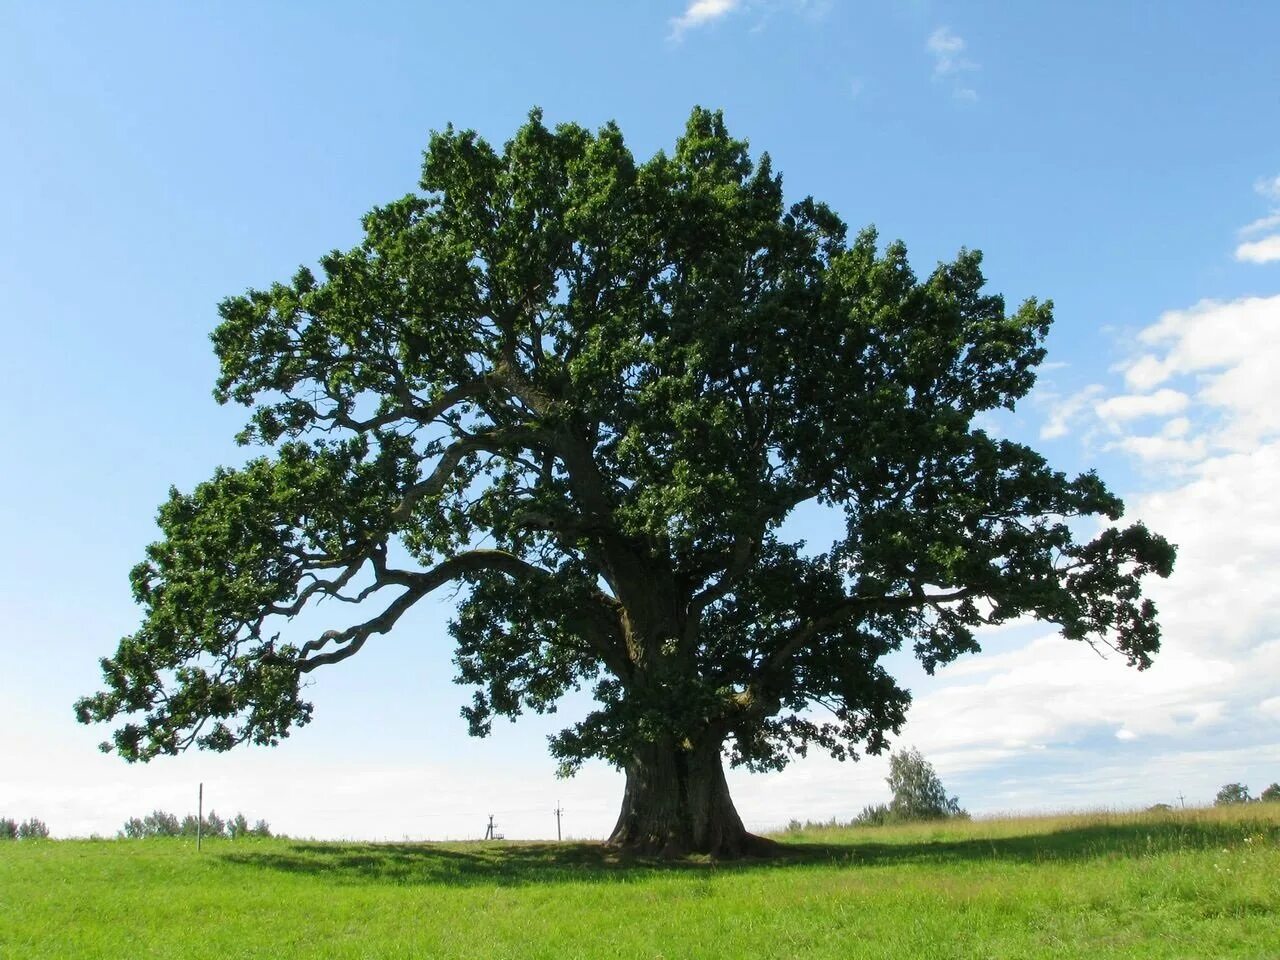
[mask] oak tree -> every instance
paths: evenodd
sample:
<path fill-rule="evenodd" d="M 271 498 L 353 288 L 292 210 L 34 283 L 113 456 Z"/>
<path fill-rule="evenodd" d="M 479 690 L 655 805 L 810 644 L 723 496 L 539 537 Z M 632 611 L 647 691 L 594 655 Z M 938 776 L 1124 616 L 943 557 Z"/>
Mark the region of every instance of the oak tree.
<path fill-rule="evenodd" d="M 102 664 L 106 689 L 76 704 L 81 721 L 120 721 L 109 747 L 135 761 L 196 746 L 223 751 L 243 742 L 273 744 L 310 718 L 303 678 L 356 655 L 435 589 L 461 589 L 452 631 L 459 681 L 475 689 L 464 712 L 472 734 L 484 735 L 495 717 L 550 709 L 565 692 L 584 686 L 595 695 L 591 712 L 550 740 L 565 773 L 594 756 L 625 770 L 627 784 L 612 843 L 650 852 L 739 854 L 759 847 L 744 829 L 725 784 L 724 763 L 773 770 L 814 746 L 841 758 L 882 750 L 904 719 L 910 698 L 881 663 L 905 644 L 930 670 L 978 647 L 974 629 L 1028 615 L 1057 624 L 1067 637 L 1112 648 L 1141 670 L 1159 647 L 1159 627 L 1141 578 L 1171 572 L 1173 547 L 1140 525 L 1115 526 L 1123 507 L 1092 471 L 1070 479 L 1029 447 L 988 434 L 976 417 L 1014 404 L 1032 388 L 1052 305 L 1030 299 L 1013 310 L 986 288 L 976 251 L 917 277 L 900 242 L 882 247 L 870 229 L 850 238 L 839 216 L 812 198 L 788 204 L 770 161 L 727 133 L 720 113 L 696 109 L 672 151 L 638 163 L 616 127 L 545 126 L 536 111 L 500 151 L 469 130 L 432 135 L 418 191 L 370 212 L 359 247 L 330 253 L 288 281 L 224 300 L 212 342 L 222 366 L 215 397 L 251 409 L 241 440 L 266 452 L 162 504 L 159 540 L 131 575 L 144 620 Z M 294 638 L 286 623 L 320 599 L 340 597 L 373 609 L 355 625 Z M 782 525 L 799 508 L 826 520 L 825 542 L 795 543 Z"/>

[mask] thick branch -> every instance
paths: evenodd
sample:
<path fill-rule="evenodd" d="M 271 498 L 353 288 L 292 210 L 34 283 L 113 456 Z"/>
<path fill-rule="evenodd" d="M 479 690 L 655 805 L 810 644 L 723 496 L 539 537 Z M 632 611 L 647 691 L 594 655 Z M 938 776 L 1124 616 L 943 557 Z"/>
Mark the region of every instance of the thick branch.
<path fill-rule="evenodd" d="M 475 380 L 459 384 L 446 391 L 435 403 L 423 404 L 407 390 L 398 394 L 401 402 L 393 408 L 380 415 L 361 420 L 351 417 L 342 402 L 326 416 L 335 425 L 360 433 L 371 431 L 404 420 L 410 420 L 423 425 L 429 424 L 460 403 L 483 396 L 492 389 L 493 384 L 489 377 L 483 377 Z"/>
<path fill-rule="evenodd" d="M 747 572 L 759 546 L 759 539 L 756 535 L 740 534 L 735 536 L 728 561 L 720 578 L 693 596 L 688 605 L 684 642 L 687 647 L 696 642 L 703 612 L 712 604 L 728 594 L 737 580 Z"/>
<path fill-rule="evenodd" d="M 708 607 L 731 592 L 734 586 L 750 569 L 770 524 L 784 516 L 801 503 L 817 495 L 817 488 L 799 487 L 775 504 L 761 511 L 756 517 L 751 530 L 736 533 L 727 559 L 724 563 L 719 578 L 694 595 L 689 602 L 685 633 L 685 645 L 690 646 L 696 642 L 702 615 Z"/>
<path fill-rule="evenodd" d="M 471 453 L 486 452 L 502 455 L 507 454 L 513 445 L 530 446 L 536 438 L 536 432 L 527 429 L 513 428 L 470 435 L 456 441 L 445 448 L 431 473 L 423 480 L 407 488 L 400 503 L 393 513 L 394 522 L 401 523 L 408 520 L 415 504 L 425 497 L 437 495 L 444 490 L 463 459 Z"/>
<path fill-rule="evenodd" d="M 460 579 L 469 573 L 495 571 L 523 578 L 554 578 L 555 574 L 532 564 L 506 551 L 477 549 L 448 558 L 427 571 L 409 571 L 390 569 L 376 562 L 377 581 L 366 593 L 388 585 L 401 585 L 408 588 L 375 618 L 339 631 L 327 631 L 319 637 L 303 644 L 299 651 L 298 672 L 308 673 L 319 667 L 342 661 L 356 654 L 373 634 L 386 634 L 407 610 L 432 591 L 443 585 Z M 617 661 L 616 644 L 602 643 L 599 637 L 590 637 L 596 650 L 611 665 Z M 616 616 L 617 602 L 596 590 L 595 598 L 603 609 Z"/>

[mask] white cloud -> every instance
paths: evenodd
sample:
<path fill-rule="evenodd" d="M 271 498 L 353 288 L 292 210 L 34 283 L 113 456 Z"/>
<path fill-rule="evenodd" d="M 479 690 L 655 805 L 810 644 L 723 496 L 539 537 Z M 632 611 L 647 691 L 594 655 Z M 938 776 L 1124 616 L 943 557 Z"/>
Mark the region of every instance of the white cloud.
<path fill-rule="evenodd" d="M 1194 466 L 1181 485 L 1135 498 L 1130 510 L 1179 546 L 1179 557 L 1174 578 L 1153 585 L 1152 594 L 1163 610 L 1166 634 L 1197 650 L 1235 657 L 1252 650 L 1269 659 L 1280 661 L 1280 595 L 1274 571 L 1280 570 L 1280 502 L 1274 494 L 1280 482 L 1280 443 L 1272 440 L 1249 452 L 1210 456 Z"/>
<path fill-rule="evenodd" d="M 1141 389 L 1149 388 L 1174 376 L 1232 367 L 1255 357 L 1273 361 L 1280 346 L 1280 296 L 1240 298 L 1232 301 L 1204 300 L 1190 308 L 1165 312 L 1156 323 L 1139 332 L 1138 342 L 1152 350 L 1122 365 L 1128 385 Z M 1164 350 L 1164 356 L 1156 355 L 1159 348 Z"/>
<path fill-rule="evenodd" d="M 943 26 L 936 29 L 929 37 L 926 44 L 927 48 L 935 57 L 935 72 L 943 75 L 956 72 L 965 68 L 961 55 L 966 45 L 964 39 L 955 34 L 947 27 Z"/>
<path fill-rule="evenodd" d="M 1235 260 L 1259 264 L 1280 261 L 1280 233 L 1275 233 L 1253 241 L 1248 241 L 1238 244 L 1235 250 Z M 1239 233 L 1242 237 L 1263 233 L 1280 226 L 1280 209 L 1272 209 L 1268 214 L 1253 221 L 1240 229 Z M 1280 175 L 1268 178 L 1261 178 L 1254 183 L 1255 192 L 1271 201 L 1280 202 Z"/>
<path fill-rule="evenodd" d="M 752 14 L 756 21 L 750 28 L 750 33 L 761 33 L 766 29 L 775 15 L 789 13 L 813 24 L 823 21 L 833 8 L 834 0 L 688 0 L 682 15 L 670 19 L 671 31 L 669 40 L 678 41 L 690 30 L 702 27 L 724 18 L 730 14 L 739 12 Z"/>
<path fill-rule="evenodd" d="M 1158 436 L 1127 436 L 1108 445 L 1107 449 L 1119 449 L 1147 463 L 1192 462 L 1199 460 L 1206 454 L 1206 443 L 1201 439 L 1188 439 L 1165 436 L 1163 432 Z"/>
<path fill-rule="evenodd" d="M 1251 450 L 1264 438 L 1280 434 L 1280 405 L 1273 403 L 1274 383 L 1280 364 L 1280 295 L 1269 297 L 1249 297 L 1227 302 L 1207 300 L 1185 310 L 1170 311 L 1139 334 L 1139 342 L 1149 349 L 1124 365 L 1125 381 L 1132 387 L 1143 390 L 1179 378 L 1185 381 L 1201 414 L 1216 417 L 1210 447 L 1231 450 Z"/>
<path fill-rule="evenodd" d="M 1239 231 L 1240 235 L 1246 236 L 1266 231 L 1276 227 L 1280 227 L 1280 212 L 1276 212 L 1257 219 L 1243 227 Z"/>
<path fill-rule="evenodd" d="M 1261 178 L 1255 182 L 1254 187 L 1256 192 L 1269 199 L 1280 201 L 1280 174 L 1273 177 Z"/>
<path fill-rule="evenodd" d="M 1133 389 L 1140 390 L 1149 390 L 1165 380 L 1168 375 L 1157 358 L 1151 355 L 1143 355 L 1131 362 L 1125 370 L 1125 378 L 1128 386 Z"/>
<path fill-rule="evenodd" d="M 1075 393 L 1063 396 L 1048 393 L 1038 396 L 1038 402 L 1048 406 L 1048 416 L 1040 431 L 1040 439 L 1058 439 L 1065 436 L 1082 423 L 1101 425 L 1114 434 L 1120 433 L 1128 421 L 1150 417 L 1167 416 L 1185 411 L 1191 399 L 1182 391 L 1166 388 L 1150 393 L 1123 394 L 1107 397 L 1102 385 L 1092 384 Z M 1145 380 L 1162 379 L 1166 376 L 1157 358 L 1145 359 L 1145 364 L 1153 368 L 1149 373 L 1137 375 L 1138 386 L 1146 386 Z M 1186 432 L 1185 427 L 1181 432 L 1165 435 L 1170 438 L 1180 436 Z"/>
<path fill-rule="evenodd" d="M 964 39 L 944 25 L 932 31 L 926 42 L 926 48 L 934 60 L 934 79 L 950 82 L 953 97 L 959 100 L 972 102 L 978 99 L 977 91 L 972 87 L 961 82 L 962 75 L 978 69 L 979 65 L 963 55 L 967 45 Z"/>
<path fill-rule="evenodd" d="M 1101 419 L 1109 421 L 1124 421 L 1148 416 L 1169 415 L 1184 410 L 1190 399 L 1182 392 L 1166 388 L 1149 395 L 1119 395 L 1098 403 L 1095 407 L 1095 412 Z"/>
<path fill-rule="evenodd" d="M 671 20 L 673 38 L 678 39 L 688 30 L 700 27 L 722 18 L 741 6 L 741 0 L 692 0 L 680 16 Z"/>
<path fill-rule="evenodd" d="M 1208 452 L 1208 439 L 1203 436 L 1190 436 L 1193 424 L 1189 417 L 1179 416 L 1166 421 L 1156 435 L 1124 435 L 1125 423 L 1116 418 L 1105 422 L 1109 432 L 1120 435 L 1119 439 L 1109 442 L 1103 449 L 1123 451 L 1145 463 L 1169 466 L 1199 462 Z"/>
<path fill-rule="evenodd" d="M 1040 439 L 1058 439 L 1070 433 L 1074 424 L 1094 403 L 1104 392 L 1102 385 L 1089 385 L 1076 393 L 1065 396 L 1047 395 L 1040 402 L 1049 404 L 1049 415 L 1046 422 L 1040 431 Z"/>
<path fill-rule="evenodd" d="M 1235 258 L 1241 262 L 1266 263 L 1280 260 L 1280 234 L 1274 234 L 1255 241 L 1245 242 L 1238 245 L 1235 252 Z"/>
<path fill-rule="evenodd" d="M 1062 741 L 1095 727 L 1122 727 L 1138 734 L 1169 734 L 1192 725 L 1203 726 L 1213 721 L 1222 690 L 1236 677 L 1236 668 L 1224 658 L 1187 650 L 1166 651 L 1157 668 L 1141 674 L 1125 668 L 1118 657 L 1099 658 L 1087 646 L 1052 635 L 1044 635 L 1023 647 L 990 659 L 993 670 L 984 678 L 951 684 L 919 700 L 909 720 L 911 738 L 937 752 L 975 747 L 1016 747 L 1008 742 L 1012 732 L 1022 744 Z"/>

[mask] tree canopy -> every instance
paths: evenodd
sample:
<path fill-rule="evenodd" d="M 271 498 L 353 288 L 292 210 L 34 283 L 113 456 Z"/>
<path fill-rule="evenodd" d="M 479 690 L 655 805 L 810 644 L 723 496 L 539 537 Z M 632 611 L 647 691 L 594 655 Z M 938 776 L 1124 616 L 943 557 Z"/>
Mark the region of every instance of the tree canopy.
<path fill-rule="evenodd" d="M 565 772 L 596 756 L 627 770 L 627 790 L 614 841 L 644 848 L 740 852 L 748 841 L 725 788 L 721 761 L 772 770 L 814 745 L 842 758 L 882 749 L 904 718 L 910 697 L 880 665 L 890 651 L 911 648 L 928 670 L 978 648 L 974 629 L 1029 615 L 1058 625 L 1065 636 L 1114 649 L 1139 670 L 1151 664 L 1160 633 L 1141 579 L 1171 572 L 1174 548 L 1141 525 L 1090 527 L 1085 518 L 1120 519 L 1123 505 L 1092 472 L 1069 478 L 1027 446 L 989 435 L 974 419 L 1026 396 L 1042 358 L 1052 305 L 1031 299 L 1012 310 L 985 286 L 979 253 L 967 251 L 918 278 L 900 242 L 881 246 L 873 229 L 851 237 L 835 212 L 810 197 L 788 205 L 767 153 L 755 160 L 714 111 L 695 109 L 673 150 L 638 163 L 616 127 L 545 126 L 537 110 L 500 151 L 472 132 L 447 129 L 430 137 L 419 190 L 367 214 L 363 242 L 273 285 L 224 300 L 212 342 L 222 366 L 215 397 L 251 410 L 241 440 L 267 452 L 167 500 L 158 513 L 162 537 L 130 575 L 144 621 L 102 664 L 106 689 L 76 704 L 81 721 L 121 721 L 109 746 L 129 760 L 245 742 L 272 744 L 311 718 L 302 679 L 354 655 L 436 588 L 463 586 L 452 630 L 459 680 L 475 692 L 464 712 L 472 734 L 486 734 L 494 717 L 549 710 L 567 690 L 588 687 L 596 707 L 550 742 Z M 281 625 L 324 597 L 374 608 L 356 625 L 295 639 Z M 809 504 L 829 518 L 829 542 L 805 544 L 784 537 L 783 521 Z"/>

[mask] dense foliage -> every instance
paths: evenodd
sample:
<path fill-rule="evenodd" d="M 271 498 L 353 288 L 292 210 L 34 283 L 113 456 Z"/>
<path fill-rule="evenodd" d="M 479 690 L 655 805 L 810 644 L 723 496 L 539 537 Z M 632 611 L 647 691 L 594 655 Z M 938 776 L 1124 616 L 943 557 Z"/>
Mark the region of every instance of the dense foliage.
<path fill-rule="evenodd" d="M 984 286 L 979 254 L 968 251 L 918 278 L 900 242 L 883 247 L 870 229 L 851 239 L 837 214 L 812 198 L 788 205 L 767 154 L 755 161 L 715 113 L 696 109 L 674 150 L 637 163 L 617 128 L 545 127 L 536 112 L 502 150 L 452 128 L 431 137 L 419 192 L 371 211 L 359 247 L 330 253 L 286 282 L 225 300 L 213 339 L 221 367 L 216 396 L 252 409 L 242 440 L 270 451 L 168 500 L 159 511 L 163 536 L 131 574 L 144 622 L 103 664 L 105 689 L 76 706 L 82 721 L 122 720 L 109 746 L 131 761 L 199 747 L 274 743 L 312 715 L 301 689 L 306 675 L 352 656 L 436 588 L 463 586 L 453 631 L 459 680 L 475 690 L 465 714 L 473 734 L 486 734 L 494 717 L 549 710 L 566 691 L 587 685 L 597 707 L 551 740 L 564 772 L 599 756 L 629 771 L 619 842 L 716 848 L 740 831 L 719 766 L 722 744 L 734 764 L 773 770 L 814 745 L 840 758 L 883 749 L 910 700 L 880 662 L 905 645 L 930 669 L 978 648 L 974 629 L 1028 615 L 1058 624 L 1067 637 L 1111 647 L 1141 670 L 1160 644 L 1154 606 L 1142 596 L 1142 577 L 1170 573 L 1174 548 L 1140 525 L 1099 527 L 1085 518 L 1119 519 L 1123 505 L 1092 472 L 1069 479 L 1026 446 L 993 437 L 978 425 L 983 412 L 1011 408 L 1033 385 L 1051 306 L 1031 299 L 1012 311 Z M 369 619 L 302 640 L 280 625 L 326 597 L 376 606 Z M 826 520 L 826 541 L 805 544 L 784 536 L 784 521 L 800 508 Z"/>

